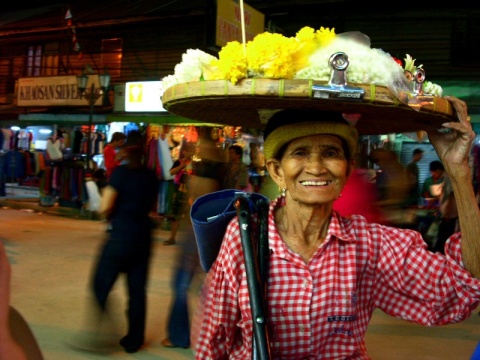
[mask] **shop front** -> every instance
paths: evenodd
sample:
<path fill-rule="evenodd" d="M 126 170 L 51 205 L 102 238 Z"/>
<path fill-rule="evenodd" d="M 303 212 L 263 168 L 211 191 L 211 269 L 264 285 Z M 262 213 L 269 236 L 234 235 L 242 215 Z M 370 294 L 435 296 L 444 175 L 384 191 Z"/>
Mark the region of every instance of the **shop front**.
<path fill-rule="evenodd" d="M 1 123 L 2 134 L 1 155 L 1 174 L 0 179 L 5 185 L 5 196 L 15 197 L 20 194 L 38 194 L 40 205 L 51 206 L 57 203 L 61 206 L 80 207 L 87 199 L 83 185 L 87 158 L 101 152 L 105 142 L 106 113 L 111 111 L 111 106 L 105 104 L 104 98 L 100 96 L 89 110 L 88 104 L 77 89 L 76 76 L 63 76 L 59 77 L 40 77 L 19 79 L 16 98 L 17 112 L 16 119 Z M 98 76 L 90 75 L 90 81 L 98 84 Z"/>

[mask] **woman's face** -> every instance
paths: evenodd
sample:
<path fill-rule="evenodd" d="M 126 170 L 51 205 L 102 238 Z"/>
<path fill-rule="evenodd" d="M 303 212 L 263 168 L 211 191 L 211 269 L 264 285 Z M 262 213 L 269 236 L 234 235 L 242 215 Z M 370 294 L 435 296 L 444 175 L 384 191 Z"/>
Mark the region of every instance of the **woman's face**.
<path fill-rule="evenodd" d="M 353 169 L 355 163 L 351 160 L 347 160 L 342 141 L 339 137 L 332 135 L 312 135 L 292 140 L 287 146 L 280 161 L 272 159 L 269 160 L 269 172 L 279 187 L 287 189 L 287 196 L 298 202 L 314 205 L 332 202 L 337 199 L 346 182 L 349 175 Z"/>

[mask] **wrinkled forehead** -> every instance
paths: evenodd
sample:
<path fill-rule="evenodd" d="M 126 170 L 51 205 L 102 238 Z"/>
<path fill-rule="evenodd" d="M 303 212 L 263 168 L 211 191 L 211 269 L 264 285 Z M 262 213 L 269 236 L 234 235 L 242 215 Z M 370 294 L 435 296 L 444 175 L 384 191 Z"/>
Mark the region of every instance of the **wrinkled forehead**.
<path fill-rule="evenodd" d="M 326 151 L 324 150 L 334 149 L 343 153 L 344 154 L 348 154 L 348 148 L 345 141 L 340 137 L 336 135 L 330 134 L 315 134 L 301 137 L 294 139 L 286 143 L 280 150 L 278 154 L 281 159 L 285 154 L 287 152 L 298 150 L 304 150 L 312 153 Z"/>
<path fill-rule="evenodd" d="M 315 134 L 313 135 L 309 135 L 301 137 L 294 139 L 287 143 L 287 147 L 294 147 L 298 146 L 303 147 L 328 147 L 328 146 L 341 148 L 345 151 L 345 145 L 343 141 L 339 136 L 332 134 Z"/>

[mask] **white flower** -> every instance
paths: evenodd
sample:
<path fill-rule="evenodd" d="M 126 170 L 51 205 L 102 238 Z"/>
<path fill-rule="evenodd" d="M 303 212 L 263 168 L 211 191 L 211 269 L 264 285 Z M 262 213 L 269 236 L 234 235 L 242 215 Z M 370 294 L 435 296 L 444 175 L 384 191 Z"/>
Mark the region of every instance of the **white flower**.
<path fill-rule="evenodd" d="M 188 49 L 182 56 L 182 62 L 176 65 L 174 71 L 174 75 L 169 75 L 163 78 L 163 88 L 166 89 L 171 86 L 183 83 L 202 80 L 203 74 L 203 68 L 208 66 L 212 61 L 216 59 L 215 57 L 199 49 Z"/>
<path fill-rule="evenodd" d="M 316 51 L 310 58 L 311 65 L 297 72 L 294 78 L 303 79 L 311 79 L 325 81 L 330 81 L 331 69 L 329 63 L 330 56 L 337 52 L 342 52 L 346 53 L 349 59 L 349 65 L 346 71 L 347 82 L 353 84 L 374 84 L 389 87 L 396 87 L 400 86 L 404 89 L 409 88 L 402 69 L 389 54 L 380 49 L 370 48 L 370 44 L 368 38 L 359 37 L 359 33 L 346 33 L 337 35 L 337 37 L 331 44 Z"/>
<path fill-rule="evenodd" d="M 443 90 L 441 86 L 437 84 L 435 84 L 429 81 L 425 81 L 423 84 L 423 90 L 424 94 L 433 95 L 433 96 L 442 97 L 443 93 Z"/>
<path fill-rule="evenodd" d="M 179 83 L 177 78 L 173 75 L 168 75 L 162 79 L 162 85 L 163 89 L 166 89 Z"/>

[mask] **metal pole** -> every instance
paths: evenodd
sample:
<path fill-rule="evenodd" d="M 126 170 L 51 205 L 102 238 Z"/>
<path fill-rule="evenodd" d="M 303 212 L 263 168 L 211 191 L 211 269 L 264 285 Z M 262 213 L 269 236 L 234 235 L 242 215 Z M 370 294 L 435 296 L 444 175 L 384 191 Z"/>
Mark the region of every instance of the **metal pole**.
<path fill-rule="evenodd" d="M 87 145 L 86 168 L 87 170 L 91 170 L 90 166 L 91 164 L 91 129 L 93 121 L 94 104 L 95 100 L 95 96 L 94 92 L 95 88 L 94 84 L 92 82 L 90 92 L 88 95 L 88 97 L 90 108 L 88 127 L 87 136 Z"/>
<path fill-rule="evenodd" d="M 262 287 L 263 293 L 262 293 L 266 312 L 267 296 L 268 274 L 270 253 L 268 241 L 268 222 L 269 202 L 266 200 L 260 200 L 255 204 L 258 210 L 257 221 L 257 241 L 258 263 L 259 269 L 260 283 Z"/>
<path fill-rule="evenodd" d="M 267 329 L 266 306 L 264 299 L 262 285 L 260 282 L 260 276 L 259 265 L 252 242 L 252 235 L 250 220 L 250 213 L 249 200 L 244 195 L 239 195 L 236 199 L 235 205 L 237 212 L 239 222 L 242 247 L 244 254 L 245 268 L 249 293 L 250 303 L 252 313 L 253 329 L 253 359 L 258 360 L 270 360 L 271 356 L 268 333 Z"/>

